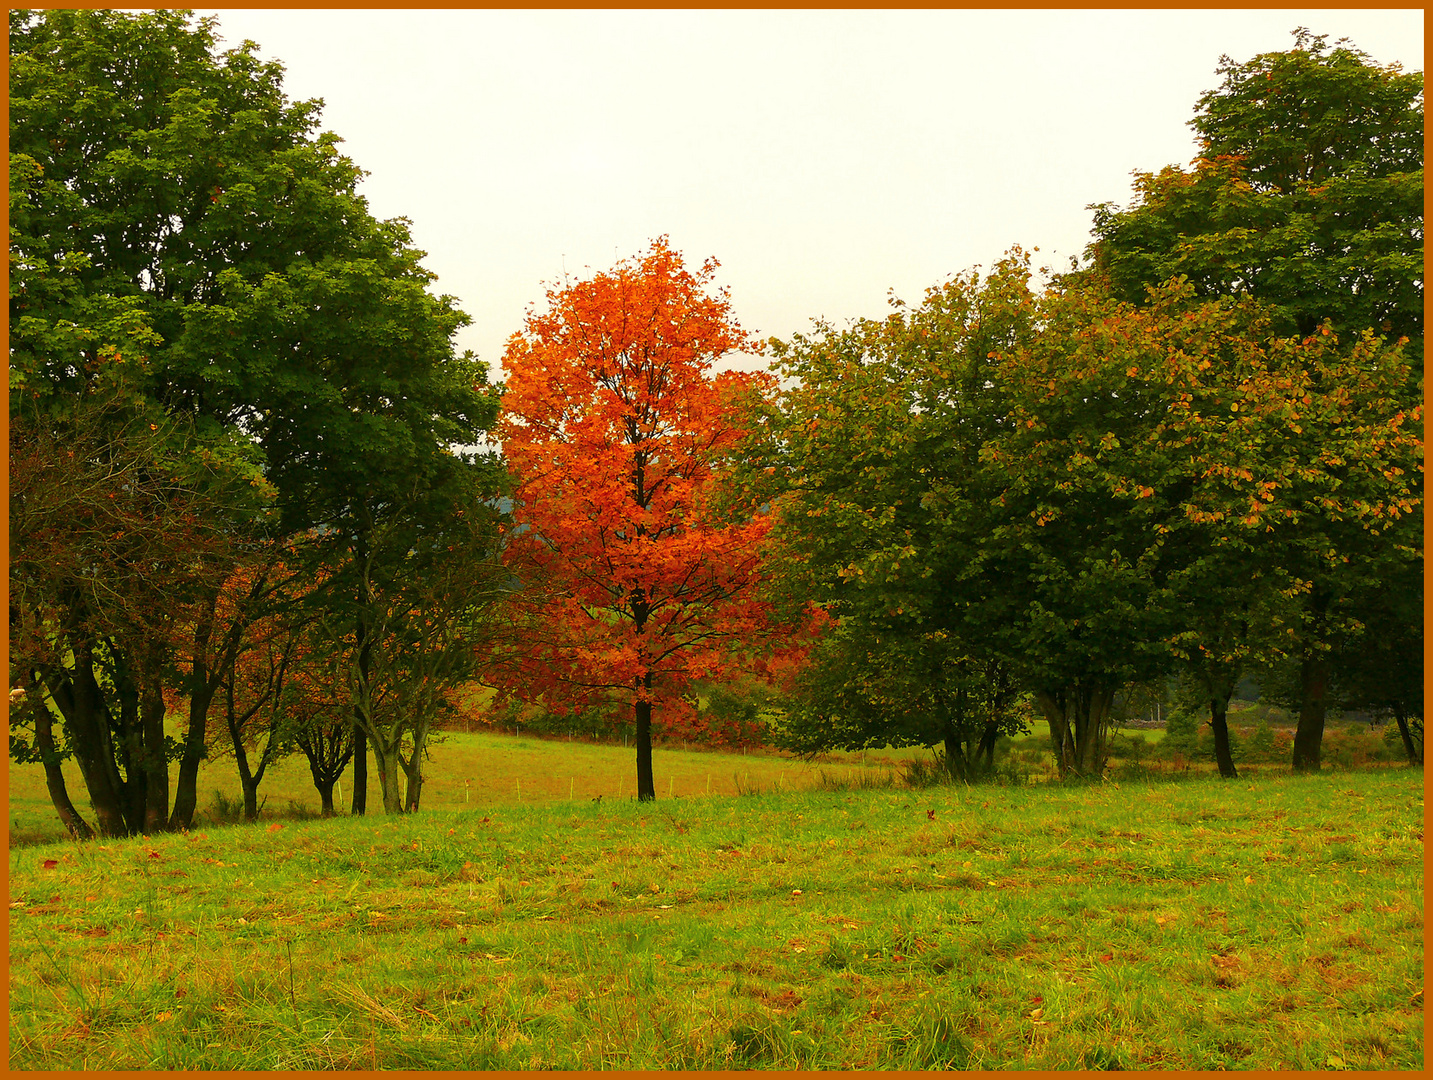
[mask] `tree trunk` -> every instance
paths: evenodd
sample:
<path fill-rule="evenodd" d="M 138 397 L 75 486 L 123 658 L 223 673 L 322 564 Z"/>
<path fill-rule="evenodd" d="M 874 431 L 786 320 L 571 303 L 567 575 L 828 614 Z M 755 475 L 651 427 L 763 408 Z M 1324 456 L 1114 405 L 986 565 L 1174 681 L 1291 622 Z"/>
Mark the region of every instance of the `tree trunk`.
<path fill-rule="evenodd" d="M 1229 699 L 1232 695 L 1232 687 L 1228 693 L 1213 692 L 1210 699 L 1211 711 L 1211 724 L 1214 736 L 1215 754 L 1221 778 L 1237 778 L 1237 773 L 1232 758 L 1227 721 L 1227 711 Z"/>
<path fill-rule="evenodd" d="M 324 818 L 335 816 L 336 812 L 333 802 L 333 796 L 334 780 L 322 780 L 315 775 L 314 781 L 315 788 L 320 796 L 321 804 L 321 814 Z"/>
<path fill-rule="evenodd" d="M 1233 763 L 1227 723 L 1228 705 L 1238 681 L 1237 675 L 1232 675 L 1221 665 L 1209 661 L 1198 672 L 1210 706 L 1210 725 L 1213 731 L 1215 755 L 1221 778 L 1237 778 L 1237 772 Z"/>
<path fill-rule="evenodd" d="M 368 744 L 367 735 L 356 723 L 353 729 L 354 744 L 353 763 L 353 790 L 350 814 L 355 815 L 363 815 L 366 811 L 366 799 L 368 783 Z"/>
<path fill-rule="evenodd" d="M 53 738 L 52 717 L 48 706 L 42 701 L 35 705 L 36 748 L 40 755 L 45 772 L 48 792 L 61 821 L 72 838 L 81 840 L 93 838 L 94 831 L 73 806 L 69 796 Z"/>
<path fill-rule="evenodd" d="M 651 732 L 651 714 L 652 708 L 650 700 L 639 701 L 635 703 L 637 771 L 637 797 L 640 802 L 652 801 L 656 799 L 652 761 Z M 646 686 L 650 688 L 650 674 L 645 679 Z"/>
<path fill-rule="evenodd" d="M 46 674 L 46 684 L 66 723 L 71 744 L 97 818 L 99 832 L 105 837 L 122 837 L 130 834 L 123 810 L 123 793 L 109 748 L 108 718 L 93 671 L 89 645 L 82 643 L 72 647 L 74 666 L 70 671 Z"/>
<path fill-rule="evenodd" d="M 176 781 L 173 806 L 169 824 L 170 831 L 186 831 L 192 828 L 194 815 L 197 808 L 197 782 L 200 765 L 207 755 L 206 742 L 207 715 L 215 689 L 208 685 L 191 693 L 188 726 Z"/>
<path fill-rule="evenodd" d="M 998 723 L 990 720 L 985 726 L 978 749 L 978 758 L 982 771 L 987 774 L 993 771 L 993 760 L 996 741 L 998 737 Z"/>
<path fill-rule="evenodd" d="M 162 689 L 157 677 L 146 674 L 140 705 L 142 738 L 141 767 L 145 782 L 144 831 L 147 836 L 167 831 L 169 826 L 169 780 L 164 741 L 165 708 Z"/>
<path fill-rule="evenodd" d="M 1067 775 L 1073 765 L 1074 757 L 1074 744 L 1062 699 L 1062 694 L 1038 690 L 1035 694 L 1036 700 L 1045 714 L 1049 729 L 1052 748 L 1061 777 Z"/>
<path fill-rule="evenodd" d="M 952 780 L 966 780 L 964 756 L 956 727 L 947 713 L 942 719 L 942 737 L 946 771 Z"/>
<path fill-rule="evenodd" d="M 1415 743 L 1409 725 L 1405 706 L 1400 702 L 1395 705 L 1395 717 L 1410 765 L 1422 766 L 1424 762 L 1423 757 L 1423 748 L 1421 744 Z"/>
<path fill-rule="evenodd" d="M 1305 658 L 1301 666 L 1301 699 L 1299 719 L 1293 743 L 1292 766 L 1295 772 L 1318 772 L 1321 765 L 1321 743 L 1325 722 L 1329 662 L 1325 653 L 1317 653 Z"/>
<path fill-rule="evenodd" d="M 218 685 L 207 664 L 206 657 L 217 601 L 217 592 L 208 598 L 195 630 L 190 685 L 189 716 L 184 748 L 176 780 L 173 807 L 169 822 L 170 831 L 187 831 L 192 827 L 197 805 L 197 782 L 200 765 L 206 756 L 207 715 Z"/>
<path fill-rule="evenodd" d="M 147 789 L 144 745 L 138 692 L 130 676 L 128 668 L 114 643 L 109 642 L 107 649 L 113 665 L 111 673 L 119 706 L 119 720 L 116 735 L 111 741 L 114 759 L 123 770 L 125 778 L 120 782 L 121 803 L 130 835 L 143 833 L 145 829 L 145 804 Z"/>
<path fill-rule="evenodd" d="M 404 761 L 399 753 L 399 760 L 402 765 L 407 781 L 404 803 L 405 812 L 416 813 L 419 808 L 424 777 L 422 766 L 427 734 L 425 721 L 413 731 L 414 747 L 411 757 L 408 761 Z"/>
<path fill-rule="evenodd" d="M 371 712 L 372 696 L 372 646 L 366 608 L 370 598 L 367 575 L 369 554 L 365 543 L 361 542 L 356 553 L 363 562 L 365 569 L 360 584 L 360 604 L 356 627 L 358 683 L 353 701 L 355 714 L 354 738 L 355 742 L 353 791 L 351 815 L 365 814 L 368 782 L 368 725 L 374 720 Z M 382 779 L 382 764 L 380 759 L 380 783 L 385 783 Z M 387 789 L 385 785 L 384 795 L 386 807 Z M 379 748 L 375 745 L 375 757 Z"/>
<path fill-rule="evenodd" d="M 402 772 L 402 761 L 396 739 L 392 745 L 386 745 L 376 737 L 370 740 L 380 783 L 381 796 L 385 813 L 390 814 L 398 814 L 403 812 L 403 801 L 399 778 Z"/>
<path fill-rule="evenodd" d="M 1082 776 L 1097 777 L 1102 775 L 1106 759 L 1106 730 L 1114 688 L 1092 680 L 1073 682 L 1055 690 L 1037 690 L 1035 696 L 1045 714 L 1050 728 L 1051 740 L 1062 778 L 1072 773 Z"/>

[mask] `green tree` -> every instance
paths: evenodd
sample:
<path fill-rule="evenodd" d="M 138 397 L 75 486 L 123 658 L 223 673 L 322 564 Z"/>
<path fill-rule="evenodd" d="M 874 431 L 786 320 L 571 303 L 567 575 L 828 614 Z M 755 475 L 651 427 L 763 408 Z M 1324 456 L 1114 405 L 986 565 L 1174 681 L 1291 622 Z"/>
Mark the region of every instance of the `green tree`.
<path fill-rule="evenodd" d="M 1202 148 L 1189 170 L 1170 165 L 1157 173 L 1136 173 L 1134 202 L 1124 210 L 1110 203 L 1097 205 L 1089 257 L 1123 299 L 1143 303 L 1146 287 L 1183 275 L 1202 299 L 1249 293 L 1273 307 L 1276 333 L 1307 337 L 1328 319 L 1339 336 L 1352 343 L 1366 330 L 1415 342 L 1420 361 L 1423 332 L 1423 77 L 1394 65 L 1381 66 L 1343 40 L 1330 47 L 1325 36 L 1298 29 L 1292 50 L 1260 54 L 1243 63 L 1223 56 L 1218 69 L 1223 84 L 1201 96 L 1191 124 Z"/>
<path fill-rule="evenodd" d="M 405 514 L 393 506 L 380 525 L 365 534 L 367 555 L 361 563 L 340 562 L 335 574 L 335 587 L 320 594 L 329 608 L 317 625 L 326 630 L 334 684 L 344 689 L 357 728 L 374 752 L 385 812 L 394 813 L 418 810 L 423 780 L 422 766 L 432 725 L 448 707 L 452 691 L 475 674 L 480 652 L 490 648 L 494 627 L 492 612 L 512 587 L 498 560 L 498 510 L 475 483 L 463 499 L 461 491 L 415 492 Z M 305 740 L 311 751 L 322 750 L 321 732 L 309 732 Z M 311 767 L 321 756 L 310 751 Z"/>
<path fill-rule="evenodd" d="M 280 64 L 259 62 L 252 42 L 220 53 L 213 19 L 193 20 L 189 12 L 13 11 L 10 16 L 11 396 L 54 416 L 80 397 L 106 346 L 125 345 L 139 398 L 187 439 L 185 457 L 211 465 L 201 488 L 205 517 L 237 535 L 319 529 L 330 562 L 335 549 L 361 564 L 370 545 L 368 535 L 396 512 L 413 484 L 435 491 L 481 484 L 496 491 L 497 466 L 449 448 L 480 443 L 498 405 L 480 362 L 453 353 L 452 333 L 467 320 L 450 297 L 434 296 L 404 221 L 376 221 L 355 189 L 362 172 L 337 150 L 337 136 L 316 132 L 320 101 L 290 102 L 282 92 Z M 196 665 L 172 824 L 187 825 L 194 809 L 194 779 L 205 748 L 207 709 L 221 677 Z M 208 656 L 212 622 L 194 619 L 194 656 Z M 80 695 L 92 712 L 103 707 L 102 695 Z M 439 516 L 453 507 L 441 499 L 424 504 Z M 262 513 L 260 495 L 272 496 L 273 513 Z M 100 730 L 97 711 L 84 730 Z"/>
<path fill-rule="evenodd" d="M 1149 287 L 1178 276 L 1188 280 L 1199 298 L 1251 295 L 1268 305 L 1275 334 L 1302 338 L 1331 333 L 1344 342 L 1344 351 L 1370 353 L 1364 334 L 1407 340 L 1404 384 L 1384 387 L 1408 411 L 1420 404 L 1423 343 L 1423 81 L 1421 73 L 1404 73 L 1398 65 L 1379 66 L 1355 47 L 1298 29 L 1292 50 L 1258 55 L 1243 63 L 1221 58 L 1222 85 L 1200 97 L 1192 124 L 1202 149 L 1190 168 L 1136 174 L 1136 200 L 1125 210 L 1108 203 L 1095 206 L 1094 239 L 1087 253 L 1094 267 L 1126 301 L 1145 303 Z M 1340 581 L 1346 558 L 1361 571 L 1369 567 L 1367 546 L 1321 545 L 1311 533 L 1304 552 L 1337 550 L 1331 581 L 1304 562 L 1298 576 L 1305 582 L 1299 732 L 1294 745 L 1295 768 L 1317 768 L 1330 673 L 1329 654 L 1347 635 L 1327 612 L 1350 605 L 1352 593 Z M 1335 482 L 1340 465 L 1324 471 Z M 1365 573 L 1358 587 L 1373 587 Z"/>
<path fill-rule="evenodd" d="M 1029 332 L 1027 274 L 1018 256 L 1001 264 L 987 280 L 973 272 L 930 290 L 918 307 L 893 300 L 894 312 L 884 320 L 859 320 L 845 330 L 819 323 L 813 333 L 770 343 L 787 385 L 779 405 L 753 426 L 747 479 L 777 510 L 778 594 L 790 610 L 815 600 L 835 624 L 815 649 L 776 737 L 801 752 L 885 745 L 945 745 L 947 768 L 967 776 L 989 761 L 996 734 L 1019 729 L 1008 705 L 1013 696 L 1008 668 L 982 637 L 968 633 L 964 609 L 942 569 L 978 557 L 990 499 L 979 449 L 1003 419 L 1003 384 L 991 381 L 991 354 Z"/>

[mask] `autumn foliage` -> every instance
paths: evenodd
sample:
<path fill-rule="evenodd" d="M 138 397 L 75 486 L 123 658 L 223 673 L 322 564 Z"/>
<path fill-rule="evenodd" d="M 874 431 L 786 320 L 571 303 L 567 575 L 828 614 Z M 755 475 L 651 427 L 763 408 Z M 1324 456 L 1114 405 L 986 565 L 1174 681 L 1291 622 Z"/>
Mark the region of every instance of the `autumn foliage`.
<path fill-rule="evenodd" d="M 525 329 L 510 340 L 504 360 L 509 375 L 500 434 L 515 481 L 514 522 L 506 559 L 524 586 L 527 633 L 506 681 L 557 711 L 608 698 L 614 689 L 629 695 L 635 706 L 639 745 L 639 796 L 652 797 L 649 750 L 644 769 L 642 743 L 654 706 L 668 724 L 691 721 L 691 705 L 681 697 L 693 678 L 716 676 L 742 659 L 743 647 L 765 636 L 771 609 L 756 595 L 768 518 L 720 485 L 721 472 L 744 437 L 744 402 L 770 388 L 769 375 L 711 371 L 713 362 L 731 351 L 760 351 L 738 325 L 725 292 L 711 290 L 715 260 L 692 274 L 662 238 L 642 257 L 548 294 L 548 310 L 529 314 Z"/>

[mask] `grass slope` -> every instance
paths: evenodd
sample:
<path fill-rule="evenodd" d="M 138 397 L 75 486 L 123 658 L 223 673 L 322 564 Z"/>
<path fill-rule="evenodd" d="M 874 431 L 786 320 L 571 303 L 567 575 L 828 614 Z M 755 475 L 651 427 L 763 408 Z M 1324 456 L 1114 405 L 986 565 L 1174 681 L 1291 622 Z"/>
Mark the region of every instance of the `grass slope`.
<path fill-rule="evenodd" d="M 21 848 L 10 851 L 10 1055 L 13 1069 L 732 1068 L 1300 1068 L 1417 1069 L 1422 1067 L 1422 776 L 1405 768 L 1240 781 L 893 790 L 775 791 L 744 797 L 477 805 L 408 817 L 290 821 L 143 839 Z"/>

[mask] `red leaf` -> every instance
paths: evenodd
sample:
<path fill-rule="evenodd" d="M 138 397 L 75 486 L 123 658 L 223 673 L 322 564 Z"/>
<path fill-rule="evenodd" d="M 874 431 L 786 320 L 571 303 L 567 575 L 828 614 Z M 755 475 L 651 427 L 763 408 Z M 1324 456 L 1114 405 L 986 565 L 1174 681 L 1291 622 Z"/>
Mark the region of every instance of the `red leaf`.
<path fill-rule="evenodd" d="M 52 869 L 58 866 L 58 860 L 52 859 L 47 859 L 43 861 L 43 868 L 47 870 Z"/>

